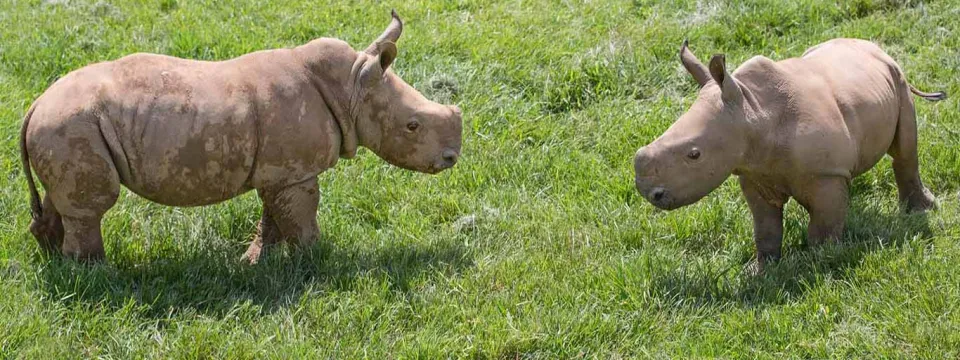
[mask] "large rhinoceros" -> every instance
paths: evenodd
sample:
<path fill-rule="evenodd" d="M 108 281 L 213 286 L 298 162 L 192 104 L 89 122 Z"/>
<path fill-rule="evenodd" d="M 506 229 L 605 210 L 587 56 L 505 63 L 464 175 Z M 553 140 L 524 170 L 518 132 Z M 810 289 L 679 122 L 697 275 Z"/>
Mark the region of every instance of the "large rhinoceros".
<path fill-rule="evenodd" d="M 334 166 L 340 157 L 351 158 L 362 145 L 392 165 L 433 174 L 454 165 L 461 150 L 461 112 L 457 107 L 432 103 L 388 69 L 397 54 L 396 45 L 403 25 L 394 11 L 390 25 L 378 39 L 361 53 L 342 41 L 323 37 L 296 48 L 261 51 L 220 62 L 195 61 L 153 54 L 134 54 L 115 61 L 93 64 L 63 76 L 33 103 L 23 122 L 20 145 L 24 170 L 29 183 L 33 221 L 29 227 L 43 249 L 82 260 L 98 260 L 105 257 L 101 233 L 101 217 L 117 200 L 121 184 L 137 194 L 158 203 L 173 206 L 197 206 L 223 202 L 255 188 L 264 205 L 258 234 L 243 257 L 255 263 L 264 246 L 289 240 L 293 245 L 308 246 L 317 241 L 318 174 Z M 46 192 L 42 205 L 31 173 L 31 163 Z"/>
<path fill-rule="evenodd" d="M 783 205 L 792 197 L 810 213 L 808 243 L 814 245 L 841 237 L 848 204 L 848 189 L 850 180 L 870 169 L 886 154 L 891 155 L 900 200 L 906 211 L 922 211 L 936 207 L 935 199 L 922 183 L 918 172 L 917 131 L 912 93 L 928 100 L 945 99 L 945 93 L 923 93 L 910 86 L 898 64 L 873 43 L 854 39 L 835 39 L 808 49 L 802 57 L 776 62 L 761 56 L 750 59 L 732 74 L 727 72 L 723 55 L 714 55 L 708 68 L 698 61 L 683 42 L 680 61 L 701 87 L 698 99 L 663 135 L 637 152 L 634 164 L 636 173 L 635 184 L 640 193 L 655 206 L 669 210 L 695 202 L 723 183 L 731 174 L 738 175 L 741 188 L 754 218 L 754 231 L 759 269 L 767 262 L 779 258 L 781 251 Z"/>

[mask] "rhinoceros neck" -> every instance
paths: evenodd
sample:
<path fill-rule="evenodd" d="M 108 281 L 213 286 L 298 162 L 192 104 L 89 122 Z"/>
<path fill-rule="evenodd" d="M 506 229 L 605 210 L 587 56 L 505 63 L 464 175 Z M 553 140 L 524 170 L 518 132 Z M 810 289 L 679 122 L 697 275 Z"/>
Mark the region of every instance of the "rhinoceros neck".
<path fill-rule="evenodd" d="M 789 145 L 784 143 L 784 131 L 789 131 L 784 126 L 785 113 L 791 102 L 789 91 L 785 91 L 789 86 L 772 61 L 764 58 L 760 60 L 751 59 L 734 74 L 744 95 L 744 114 L 746 118 L 747 129 L 746 134 L 747 148 L 740 166 L 735 170 L 736 174 L 761 172 L 768 167 L 772 157 L 781 156 L 783 148 Z"/>
<path fill-rule="evenodd" d="M 310 42 L 295 49 L 306 69 L 311 82 L 323 99 L 341 132 L 341 145 L 340 156 L 346 158 L 354 157 L 357 149 L 356 118 L 354 111 L 354 97 L 350 89 L 354 88 L 352 81 L 352 68 L 357 58 L 357 53 L 348 45 L 344 42 L 336 39 L 322 38 Z"/>

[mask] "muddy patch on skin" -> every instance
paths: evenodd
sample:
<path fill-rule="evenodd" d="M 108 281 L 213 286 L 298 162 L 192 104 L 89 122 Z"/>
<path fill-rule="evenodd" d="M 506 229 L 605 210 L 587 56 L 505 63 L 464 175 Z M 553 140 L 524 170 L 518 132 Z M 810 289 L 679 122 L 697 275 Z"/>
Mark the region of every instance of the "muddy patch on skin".
<path fill-rule="evenodd" d="M 202 174 L 208 161 L 206 145 L 208 141 L 201 135 L 189 138 L 183 146 L 178 151 L 177 164 L 186 169 L 192 170 Z M 213 151 L 212 147 L 209 151 Z"/>
<path fill-rule="evenodd" d="M 68 168 L 75 168 L 65 173 L 73 174 L 75 185 L 74 190 L 69 192 L 65 195 L 76 205 L 95 208 L 109 208 L 115 200 L 119 189 L 115 190 L 112 182 L 103 178 L 109 176 L 114 170 L 111 163 L 101 157 L 93 148 L 88 139 L 80 137 L 68 138 L 68 146 L 74 153 L 87 154 L 76 163 L 63 163 Z"/>

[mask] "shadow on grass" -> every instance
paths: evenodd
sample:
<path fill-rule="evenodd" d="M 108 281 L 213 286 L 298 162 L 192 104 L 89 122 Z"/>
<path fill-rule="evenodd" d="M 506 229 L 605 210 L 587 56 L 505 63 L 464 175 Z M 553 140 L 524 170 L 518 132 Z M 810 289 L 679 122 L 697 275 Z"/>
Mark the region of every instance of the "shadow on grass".
<path fill-rule="evenodd" d="M 329 244 L 338 242 L 325 236 L 326 241 L 303 253 L 296 253 L 282 247 L 270 252 L 255 266 L 243 265 L 239 260 L 242 250 L 234 244 L 197 249 L 185 249 L 178 253 L 167 252 L 167 257 L 138 259 L 134 256 L 120 256 L 109 263 L 90 266 L 59 258 L 49 260 L 39 276 L 43 287 L 52 299 L 60 299 L 65 303 L 82 303 L 98 307 L 119 308 L 133 304 L 146 316 L 160 318 L 185 311 L 217 316 L 222 316 L 241 304 L 259 305 L 264 312 L 272 312 L 298 302 L 303 293 L 347 291 L 367 285 L 371 280 L 396 292 L 405 293 L 411 290 L 414 281 L 430 274 L 454 274 L 473 264 L 461 242 L 451 239 L 432 244 L 397 244 L 364 252 L 355 248 L 339 248 Z"/>
<path fill-rule="evenodd" d="M 679 307 L 721 306 L 749 307 L 790 302 L 819 287 L 825 279 L 842 279 L 850 277 L 866 256 L 880 249 L 899 248 L 912 241 L 930 241 L 933 235 L 926 214 L 881 213 L 874 207 L 861 208 L 851 207 L 846 223 L 843 239 L 839 244 L 832 244 L 814 248 L 806 247 L 806 240 L 784 239 L 784 256 L 780 261 L 768 267 L 762 275 L 750 275 L 747 268 L 752 257 L 734 266 L 724 269 L 708 269 L 696 266 L 685 266 L 662 273 L 651 281 L 651 295 L 660 299 L 662 304 L 672 304 Z M 805 244 L 799 247 L 788 245 L 798 243 Z"/>

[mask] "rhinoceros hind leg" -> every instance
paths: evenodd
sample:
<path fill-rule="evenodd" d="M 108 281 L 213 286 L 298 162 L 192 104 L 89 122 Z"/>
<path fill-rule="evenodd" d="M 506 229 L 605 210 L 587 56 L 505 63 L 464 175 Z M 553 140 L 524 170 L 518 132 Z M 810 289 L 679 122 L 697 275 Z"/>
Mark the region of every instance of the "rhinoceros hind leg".
<path fill-rule="evenodd" d="M 55 207 L 49 195 L 44 197 L 42 207 L 43 211 L 40 218 L 32 220 L 30 226 L 30 230 L 38 242 L 42 250 L 49 254 L 60 254 L 62 244 L 64 237 L 64 228 L 61 216 Z"/>
<path fill-rule="evenodd" d="M 105 258 L 101 232 L 101 218 L 115 203 L 119 196 L 120 186 L 119 176 L 107 147 L 102 140 L 98 127 L 87 122 L 69 122 L 60 130 L 54 132 L 54 138 L 48 139 L 49 148 L 44 151 L 37 151 L 32 156 L 38 165 L 37 173 L 45 187 L 53 209 L 62 217 L 63 235 L 61 251 L 64 256 L 86 261 L 97 261 Z"/>
<path fill-rule="evenodd" d="M 62 252 L 64 256 L 85 262 L 97 262 L 101 261 L 105 258 L 105 254 L 101 232 L 101 218 L 78 218 L 64 217 L 65 238 L 62 248 Z"/>
<path fill-rule="evenodd" d="M 319 199 L 318 180 L 314 177 L 309 180 L 279 188 L 270 188 L 258 189 L 258 193 L 263 202 L 264 209 L 260 224 L 259 233 L 243 258 L 251 263 L 256 263 L 262 252 L 273 244 L 285 241 L 299 248 L 305 248 L 311 246 L 317 241 L 319 231 L 316 216 Z"/>
<path fill-rule="evenodd" d="M 893 168 L 896 180 L 902 210 L 908 213 L 919 212 L 935 209 L 937 205 L 933 195 L 922 183 L 919 172 L 917 144 L 918 140 L 915 110 L 911 94 L 905 85 L 901 95 L 900 112 L 895 137 L 887 153 L 893 158 Z"/>
<path fill-rule="evenodd" d="M 824 177 L 811 182 L 809 186 L 796 200 L 808 211 L 810 219 L 807 237 L 808 246 L 816 246 L 826 242 L 832 243 L 840 241 L 842 236 L 849 202 L 849 186 L 847 180 L 841 177 Z"/>

